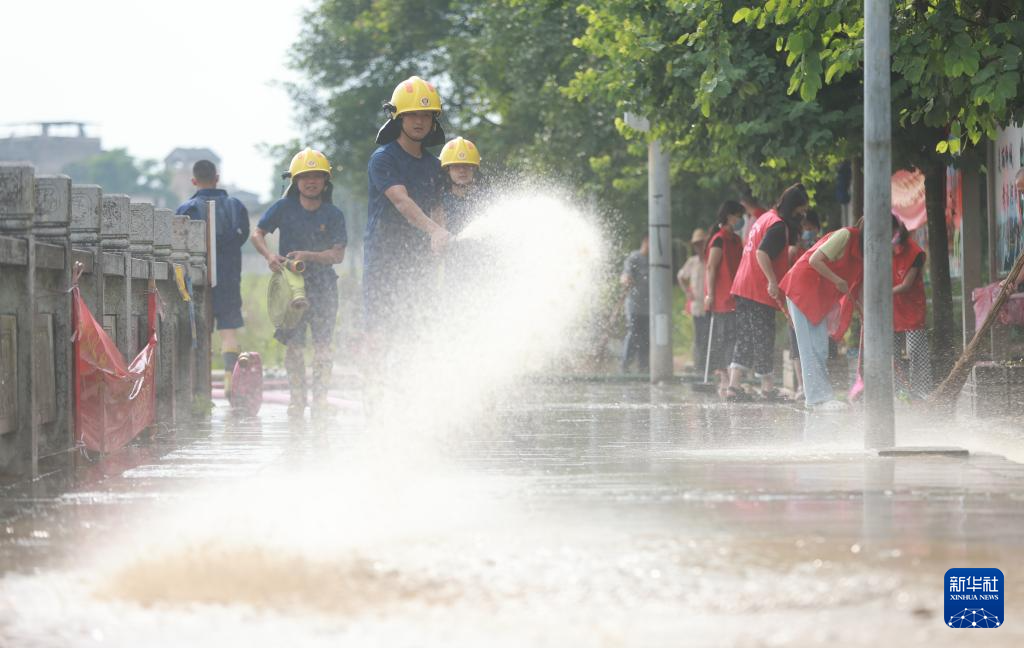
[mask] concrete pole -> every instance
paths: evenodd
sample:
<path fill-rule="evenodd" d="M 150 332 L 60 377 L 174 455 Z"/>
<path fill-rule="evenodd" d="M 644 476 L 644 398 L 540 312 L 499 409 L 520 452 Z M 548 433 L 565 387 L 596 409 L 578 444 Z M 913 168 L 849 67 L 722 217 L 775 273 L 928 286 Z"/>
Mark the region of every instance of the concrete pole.
<path fill-rule="evenodd" d="M 891 182 L 890 0 L 865 0 L 864 79 L 864 206 L 865 210 L 864 253 L 864 325 L 865 441 L 865 448 L 882 449 L 894 447 L 893 357 Z"/>
<path fill-rule="evenodd" d="M 670 172 L 670 155 L 662 149 L 660 140 L 654 138 L 649 144 L 648 174 L 649 178 L 649 238 L 650 250 L 649 257 L 650 325 L 650 377 L 652 384 L 673 379 L 672 330 L 672 299 L 673 295 Z"/>

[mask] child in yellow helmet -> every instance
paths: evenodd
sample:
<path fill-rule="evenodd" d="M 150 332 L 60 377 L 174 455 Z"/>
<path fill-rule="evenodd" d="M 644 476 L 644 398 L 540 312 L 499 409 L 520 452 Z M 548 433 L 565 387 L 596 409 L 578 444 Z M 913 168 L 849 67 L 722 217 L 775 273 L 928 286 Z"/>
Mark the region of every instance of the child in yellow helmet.
<path fill-rule="evenodd" d="M 442 195 L 442 206 L 445 226 L 452 235 L 456 235 L 464 229 L 472 216 L 477 200 L 480 187 L 478 175 L 481 159 L 479 151 L 473 142 L 458 136 L 446 144 L 439 155 L 443 173 L 444 191 Z"/>
<path fill-rule="evenodd" d="M 310 329 L 314 350 L 313 358 L 312 415 L 322 418 L 327 409 L 327 392 L 330 382 L 333 356 L 332 341 L 338 305 L 337 276 L 332 268 L 343 261 L 347 244 L 347 233 L 343 213 L 331 203 L 331 165 L 321 152 L 307 148 L 294 156 L 286 176 L 291 181 L 284 196 L 270 207 L 261 218 L 252 236 L 254 247 L 266 259 L 271 272 L 279 272 L 289 259 L 305 263 L 304 280 L 309 306 L 298 326 L 292 329 L 277 329 L 274 338 L 286 345 L 285 364 L 291 392 L 288 411 L 290 417 L 302 417 L 307 400 L 304 353 L 306 328 Z M 264 236 L 279 230 L 277 254 L 269 249 Z"/>

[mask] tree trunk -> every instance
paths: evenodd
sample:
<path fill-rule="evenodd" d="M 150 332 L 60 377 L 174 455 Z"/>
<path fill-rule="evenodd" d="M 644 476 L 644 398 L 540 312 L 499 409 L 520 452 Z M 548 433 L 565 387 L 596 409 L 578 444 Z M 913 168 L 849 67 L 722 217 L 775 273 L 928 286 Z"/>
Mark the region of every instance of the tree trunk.
<path fill-rule="evenodd" d="M 854 156 L 851 162 L 851 221 L 849 225 L 854 225 L 864 215 L 863 211 L 864 201 L 864 182 L 862 164 L 864 159 L 859 156 Z"/>
<path fill-rule="evenodd" d="M 951 368 L 955 354 L 957 339 L 953 310 L 952 293 L 948 253 L 948 236 L 945 211 L 945 192 L 946 170 L 942 162 L 934 162 L 925 169 L 925 182 L 929 247 L 928 254 L 931 288 L 932 292 L 933 324 L 931 343 L 933 374 L 937 377 L 945 376 Z"/>

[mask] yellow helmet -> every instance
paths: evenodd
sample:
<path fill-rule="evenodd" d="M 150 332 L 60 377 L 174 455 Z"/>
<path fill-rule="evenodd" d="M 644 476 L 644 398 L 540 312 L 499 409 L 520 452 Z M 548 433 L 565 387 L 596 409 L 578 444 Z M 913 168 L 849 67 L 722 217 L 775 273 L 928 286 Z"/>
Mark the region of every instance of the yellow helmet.
<path fill-rule="evenodd" d="M 321 152 L 308 147 L 295 155 L 292 159 L 289 166 L 288 177 L 293 178 L 303 173 L 314 171 L 326 172 L 330 178 L 332 174 L 332 168 L 326 156 Z"/>
<path fill-rule="evenodd" d="M 297 190 L 294 179 L 301 174 L 314 171 L 327 173 L 328 178 L 332 178 L 332 168 L 326 156 L 320 151 L 308 147 L 293 156 L 287 173 L 283 174 L 282 178 L 290 181 L 282 196 L 288 196 Z M 332 186 L 329 179 L 324 190 L 324 195 L 329 202 L 332 192 Z"/>
<path fill-rule="evenodd" d="M 473 165 L 479 167 L 481 158 L 478 149 L 472 142 L 461 137 L 457 137 L 445 144 L 440 154 L 440 160 L 442 168 L 456 164 L 462 164 Z"/>
<path fill-rule="evenodd" d="M 441 112 L 442 108 L 440 95 L 432 84 L 415 75 L 397 85 L 393 92 L 389 107 L 393 112 L 392 118 L 396 118 L 407 112 L 422 111 Z"/>

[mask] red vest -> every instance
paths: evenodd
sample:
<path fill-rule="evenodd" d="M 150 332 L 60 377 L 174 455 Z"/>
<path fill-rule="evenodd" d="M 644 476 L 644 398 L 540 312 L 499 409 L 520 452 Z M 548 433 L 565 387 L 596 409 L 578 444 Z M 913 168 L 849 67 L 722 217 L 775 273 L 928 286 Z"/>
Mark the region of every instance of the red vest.
<path fill-rule="evenodd" d="M 834 232 L 820 240 L 799 258 L 780 283 L 780 288 L 812 324 L 817 325 L 837 306 L 843 296 L 832 282 L 817 272 L 809 263 L 811 255 L 833 236 Z M 856 294 L 863 277 L 863 254 L 860 243 L 861 233 L 858 228 L 844 228 L 851 232 L 846 247 L 841 257 L 833 262 L 826 259 L 827 268 L 847 282 L 851 294 Z"/>
<path fill-rule="evenodd" d="M 910 288 L 905 292 L 893 295 L 894 331 L 902 332 L 925 329 L 926 321 L 926 299 L 923 278 L 923 268 L 920 268 L 916 277 Z M 893 286 L 900 285 L 922 250 L 916 242 L 909 238 L 905 243 L 894 248 L 893 259 Z"/>
<path fill-rule="evenodd" d="M 751 227 L 744 245 L 741 259 L 732 286 L 731 294 L 770 306 L 778 310 L 781 306 L 770 297 L 767 290 L 768 282 L 756 259 L 756 253 L 769 227 L 782 220 L 774 210 L 768 210 Z M 787 249 L 783 249 L 771 263 L 777 279 L 781 279 L 789 267 L 789 258 Z"/>
<path fill-rule="evenodd" d="M 722 241 L 722 256 L 720 260 L 715 278 L 715 298 L 709 310 L 714 313 L 727 313 L 735 310 L 735 300 L 731 293 L 733 281 L 740 262 L 743 248 L 741 239 L 728 225 L 720 227 L 712 236 L 705 249 L 705 261 L 710 253 L 713 244 L 717 239 Z M 705 294 L 709 291 L 706 283 Z"/>

